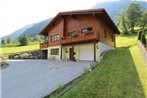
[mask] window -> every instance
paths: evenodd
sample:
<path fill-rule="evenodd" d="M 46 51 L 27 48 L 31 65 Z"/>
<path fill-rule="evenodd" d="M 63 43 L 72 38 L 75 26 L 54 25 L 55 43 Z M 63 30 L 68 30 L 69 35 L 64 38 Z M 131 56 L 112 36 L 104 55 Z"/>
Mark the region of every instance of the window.
<path fill-rule="evenodd" d="M 51 55 L 59 55 L 59 48 L 53 48 L 55 49 L 51 49 Z"/>
<path fill-rule="evenodd" d="M 92 27 L 88 27 L 88 28 L 81 29 L 81 33 L 87 33 L 92 31 Z"/>
<path fill-rule="evenodd" d="M 60 35 L 55 35 L 51 36 L 51 41 L 56 41 L 60 40 Z"/>

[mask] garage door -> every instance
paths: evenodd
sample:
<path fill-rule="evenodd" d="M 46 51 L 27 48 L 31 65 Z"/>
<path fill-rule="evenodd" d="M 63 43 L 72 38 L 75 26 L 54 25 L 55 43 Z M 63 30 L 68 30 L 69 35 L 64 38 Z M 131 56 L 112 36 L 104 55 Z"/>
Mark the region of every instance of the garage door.
<path fill-rule="evenodd" d="M 93 44 L 90 44 L 86 45 L 81 45 L 80 48 L 80 60 L 87 60 L 94 61 L 94 48 Z"/>

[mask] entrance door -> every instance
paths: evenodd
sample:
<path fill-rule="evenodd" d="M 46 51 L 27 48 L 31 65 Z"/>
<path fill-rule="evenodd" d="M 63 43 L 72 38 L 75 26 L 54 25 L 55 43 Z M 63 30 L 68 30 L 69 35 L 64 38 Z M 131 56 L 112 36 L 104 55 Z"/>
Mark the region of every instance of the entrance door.
<path fill-rule="evenodd" d="M 70 60 L 74 60 L 74 48 L 70 48 L 69 55 L 70 59 L 69 57 Z"/>

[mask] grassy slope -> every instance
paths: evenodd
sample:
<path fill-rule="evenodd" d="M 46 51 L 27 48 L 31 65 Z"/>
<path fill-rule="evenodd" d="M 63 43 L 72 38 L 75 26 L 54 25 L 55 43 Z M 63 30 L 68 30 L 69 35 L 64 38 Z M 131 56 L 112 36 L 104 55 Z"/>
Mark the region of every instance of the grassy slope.
<path fill-rule="evenodd" d="M 32 45 L 24 46 L 20 46 L 16 47 L 18 46 L 10 47 L 1 47 L 0 50 L 0 54 L 14 53 L 26 51 L 35 50 L 39 49 L 39 44 L 36 44 Z"/>
<path fill-rule="evenodd" d="M 92 71 L 88 76 L 75 86 L 64 94 L 61 98 L 145 98 L 145 95 L 147 98 L 147 66 L 146 66 L 142 56 L 139 49 L 136 45 L 136 37 L 118 37 L 117 40 L 118 43 L 117 44 L 118 47 L 129 47 L 124 49 L 119 49 L 108 52 L 104 57 L 104 58 L 97 68 Z"/>

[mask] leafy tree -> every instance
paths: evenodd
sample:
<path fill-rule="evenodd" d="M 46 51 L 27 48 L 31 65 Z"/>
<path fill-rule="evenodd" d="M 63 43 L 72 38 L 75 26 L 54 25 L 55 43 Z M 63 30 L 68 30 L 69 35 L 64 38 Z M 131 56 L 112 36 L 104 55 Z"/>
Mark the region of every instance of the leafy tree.
<path fill-rule="evenodd" d="M 35 35 L 37 36 L 33 37 L 33 41 L 38 42 L 42 41 L 41 40 L 41 37 L 39 35 Z"/>
<path fill-rule="evenodd" d="M 135 33 L 134 27 L 138 25 L 138 21 L 141 16 L 141 12 L 142 14 L 140 4 L 132 3 L 131 3 L 126 10 L 126 17 L 129 29 L 130 29 L 131 33 Z"/>
<path fill-rule="evenodd" d="M 115 17 L 115 18 L 118 22 L 119 29 L 120 28 L 123 32 L 123 34 L 128 34 L 127 22 L 126 19 L 125 14 L 126 14 L 125 10 L 121 10 L 118 15 L 118 16 Z"/>
<path fill-rule="evenodd" d="M 27 35 L 25 34 L 19 37 L 19 41 L 21 46 L 24 46 L 29 44 L 30 37 Z"/>
<path fill-rule="evenodd" d="M 44 36 L 42 35 L 40 36 L 41 42 L 44 42 L 48 40 L 48 36 Z"/>
<path fill-rule="evenodd" d="M 140 22 L 139 23 L 142 30 L 144 30 L 144 29 L 147 25 L 147 10 L 146 10 L 142 13 L 142 17 L 140 18 Z"/>
<path fill-rule="evenodd" d="M 6 40 L 4 39 L 2 39 L 1 42 L 3 45 L 6 44 Z"/>

